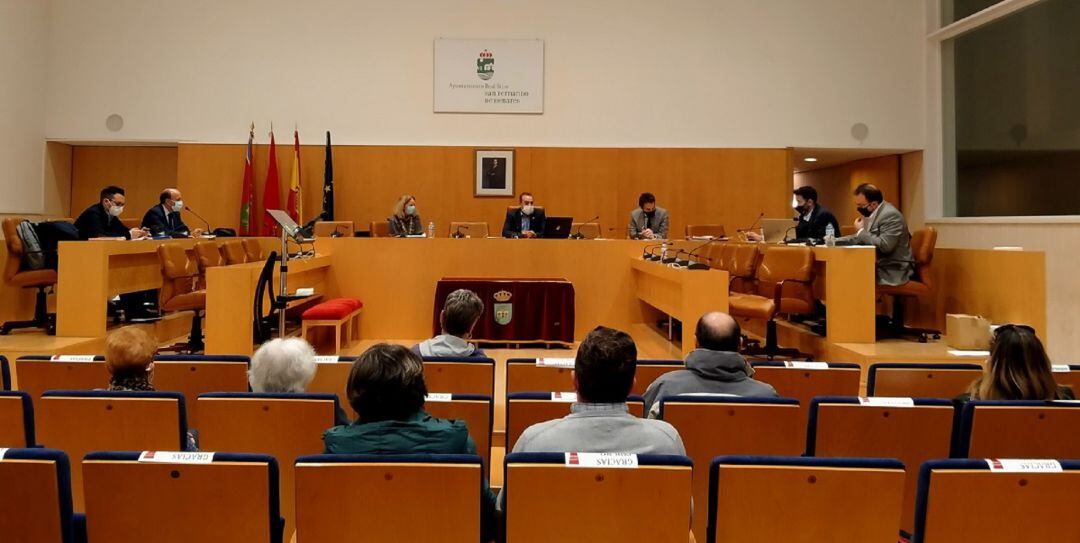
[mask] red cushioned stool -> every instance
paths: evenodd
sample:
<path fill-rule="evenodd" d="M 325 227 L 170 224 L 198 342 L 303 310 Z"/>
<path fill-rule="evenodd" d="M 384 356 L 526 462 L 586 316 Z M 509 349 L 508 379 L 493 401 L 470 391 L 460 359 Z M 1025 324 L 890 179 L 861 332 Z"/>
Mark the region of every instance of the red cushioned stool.
<path fill-rule="evenodd" d="M 359 339 L 359 316 L 363 305 L 360 300 L 349 298 L 337 298 L 320 303 L 304 311 L 302 315 L 302 337 L 309 342 L 309 330 L 321 327 L 333 327 L 335 339 L 335 349 L 333 354 L 338 355 L 342 348 L 348 346 L 353 339 Z"/>

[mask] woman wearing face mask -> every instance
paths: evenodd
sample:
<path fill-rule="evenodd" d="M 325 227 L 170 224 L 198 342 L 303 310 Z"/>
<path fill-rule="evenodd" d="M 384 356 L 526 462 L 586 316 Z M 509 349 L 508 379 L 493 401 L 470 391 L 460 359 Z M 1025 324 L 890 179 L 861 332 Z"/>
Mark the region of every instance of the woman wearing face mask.
<path fill-rule="evenodd" d="M 393 209 L 392 216 L 388 218 L 390 236 L 395 237 L 402 237 L 410 235 L 418 235 L 423 234 L 422 222 L 418 213 L 416 203 L 416 197 L 407 194 L 400 197 Z"/>

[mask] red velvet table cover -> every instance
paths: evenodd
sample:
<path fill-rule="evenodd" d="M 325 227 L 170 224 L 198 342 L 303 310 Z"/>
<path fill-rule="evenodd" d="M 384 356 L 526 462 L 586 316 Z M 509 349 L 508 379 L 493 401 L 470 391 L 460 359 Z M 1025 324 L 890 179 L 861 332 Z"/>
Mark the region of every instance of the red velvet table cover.
<path fill-rule="evenodd" d="M 433 331 L 435 335 L 441 333 L 439 316 L 447 295 L 456 289 L 468 289 L 476 292 L 484 303 L 484 311 L 474 330 L 473 341 L 504 342 L 560 342 L 569 344 L 574 342 L 575 310 L 575 293 L 572 283 L 565 279 L 555 278 L 496 279 L 486 278 L 443 278 L 438 282 L 435 295 L 433 318 Z"/>

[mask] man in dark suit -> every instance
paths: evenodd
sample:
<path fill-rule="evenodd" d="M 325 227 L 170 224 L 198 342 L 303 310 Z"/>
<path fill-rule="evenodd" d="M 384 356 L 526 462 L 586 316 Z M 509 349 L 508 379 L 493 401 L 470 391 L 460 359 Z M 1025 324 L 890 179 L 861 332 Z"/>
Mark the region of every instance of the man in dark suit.
<path fill-rule="evenodd" d="M 797 214 L 796 238 L 803 239 L 812 239 L 819 241 L 825 238 L 828 225 L 832 225 L 834 237 L 840 237 L 840 229 L 837 219 L 829 210 L 818 203 L 817 190 L 810 186 L 803 186 L 793 190 L 797 205 L 794 209 Z"/>
<path fill-rule="evenodd" d="M 506 165 L 498 158 L 484 158 L 482 184 L 482 188 L 487 189 L 501 189 L 506 188 Z"/>
<path fill-rule="evenodd" d="M 166 188 L 159 196 L 159 205 L 150 208 L 144 215 L 142 222 L 142 227 L 150 232 L 154 236 L 163 236 L 175 238 L 188 237 L 201 234 L 201 229 L 196 229 L 193 233 L 183 221 L 180 212 L 184 207 L 180 191 L 174 188 Z"/>
<path fill-rule="evenodd" d="M 102 237 L 122 237 L 128 239 L 138 239 L 147 237 L 149 233 L 144 228 L 137 228 L 127 229 L 119 218 L 123 210 L 126 199 L 123 188 L 109 185 L 100 191 L 100 200 L 83 211 L 75 221 L 75 225 L 79 232 L 80 239 L 84 240 Z"/>
<path fill-rule="evenodd" d="M 528 192 L 523 192 L 519 197 L 520 207 L 507 212 L 504 222 L 502 234 L 504 238 L 536 238 L 543 236 L 546 218 L 543 210 L 535 207 L 533 195 Z"/>

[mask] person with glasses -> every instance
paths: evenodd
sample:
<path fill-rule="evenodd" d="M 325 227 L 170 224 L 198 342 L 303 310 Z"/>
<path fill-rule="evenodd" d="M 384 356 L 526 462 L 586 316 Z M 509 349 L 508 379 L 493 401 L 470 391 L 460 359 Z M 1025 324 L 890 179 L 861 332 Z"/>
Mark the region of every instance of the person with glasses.
<path fill-rule="evenodd" d="M 108 186 L 100 191 L 98 202 L 90 206 L 82 212 L 75 222 L 75 226 L 79 233 L 80 239 L 85 240 L 103 237 L 121 237 L 127 239 L 141 239 L 149 236 L 149 232 L 143 228 L 134 228 L 128 229 L 119 218 L 123 211 L 126 200 L 124 189 L 116 186 Z"/>
<path fill-rule="evenodd" d="M 956 401 L 981 400 L 1074 400 L 1075 396 L 1070 388 L 1059 386 L 1053 376 L 1051 362 L 1033 328 L 1025 325 L 1006 324 L 996 329 L 991 343 L 990 358 L 982 375 L 972 383 L 966 393 L 958 397 Z"/>

